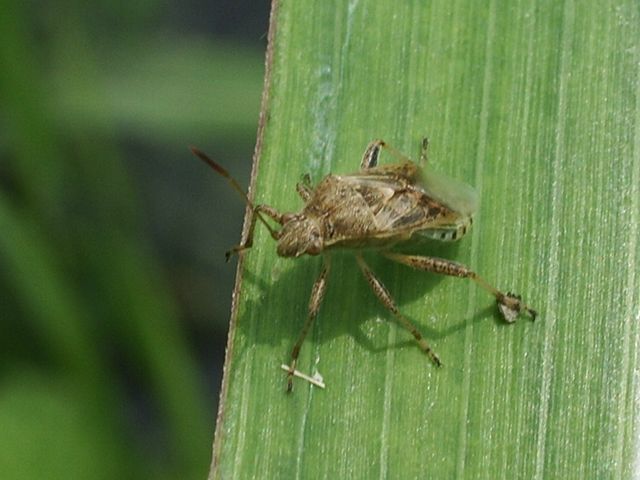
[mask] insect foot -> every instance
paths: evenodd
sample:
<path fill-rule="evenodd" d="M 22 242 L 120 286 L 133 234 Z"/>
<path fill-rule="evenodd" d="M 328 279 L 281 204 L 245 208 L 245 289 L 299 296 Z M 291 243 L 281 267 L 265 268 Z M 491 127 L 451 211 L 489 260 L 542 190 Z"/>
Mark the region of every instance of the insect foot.
<path fill-rule="evenodd" d="M 515 294 L 511 292 L 508 292 L 497 297 L 497 301 L 498 307 L 503 317 L 507 323 L 514 323 L 516 320 L 519 314 L 523 312 L 530 316 L 532 320 L 536 320 L 537 313 L 535 310 L 529 307 L 522 302 L 521 296 Z"/>

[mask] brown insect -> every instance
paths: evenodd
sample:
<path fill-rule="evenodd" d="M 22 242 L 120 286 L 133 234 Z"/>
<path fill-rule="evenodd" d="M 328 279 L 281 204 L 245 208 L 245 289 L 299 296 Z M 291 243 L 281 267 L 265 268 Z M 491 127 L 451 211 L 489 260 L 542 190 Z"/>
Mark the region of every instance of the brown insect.
<path fill-rule="evenodd" d="M 195 147 L 192 152 L 228 180 L 234 189 L 242 195 L 252 212 L 246 238 L 227 253 L 227 257 L 250 248 L 252 244 L 256 220 L 261 220 L 277 243 L 277 254 L 282 257 L 299 257 L 303 255 L 323 255 L 324 263 L 320 274 L 313 286 L 309 303 L 307 319 L 291 353 L 291 361 L 287 371 L 287 391 L 291 391 L 297 361 L 302 344 L 318 313 L 325 292 L 331 264 L 331 251 L 335 249 L 348 249 L 353 251 L 358 265 L 377 298 L 414 337 L 420 347 L 438 367 L 442 362 L 414 325 L 399 312 L 395 302 L 385 287 L 368 266 L 360 253 L 362 249 L 373 249 L 389 259 L 419 270 L 470 279 L 496 298 L 498 308 L 506 322 L 513 323 L 521 312 L 535 319 L 537 312 L 523 303 L 519 295 L 501 292 L 465 265 L 446 259 L 423 256 L 406 255 L 391 251 L 392 247 L 420 237 L 453 242 L 464 236 L 471 226 L 473 216 L 478 206 L 477 194 L 470 186 L 426 169 L 428 139 L 422 141 L 421 167 L 381 140 L 372 141 L 365 151 L 358 172 L 346 175 L 327 175 L 314 189 L 308 176 L 296 188 L 306 205 L 299 213 L 282 213 L 267 205 L 253 205 L 238 183 L 227 171 Z M 385 149 L 397 159 L 398 163 L 382 166 L 376 166 L 381 149 Z M 267 216 L 283 227 L 276 231 L 262 215 Z"/>

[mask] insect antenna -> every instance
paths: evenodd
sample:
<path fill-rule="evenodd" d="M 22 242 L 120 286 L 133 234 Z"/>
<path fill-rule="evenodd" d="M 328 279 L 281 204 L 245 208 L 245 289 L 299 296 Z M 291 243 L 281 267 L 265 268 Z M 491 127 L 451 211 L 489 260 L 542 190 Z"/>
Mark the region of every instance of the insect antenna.
<path fill-rule="evenodd" d="M 272 237 L 276 237 L 277 233 L 256 208 L 237 180 L 230 175 L 221 165 L 214 161 L 198 148 L 191 146 L 190 148 L 191 152 L 205 163 L 210 166 L 213 170 L 226 179 L 234 190 L 239 193 L 246 203 L 252 210 L 269 231 Z"/>

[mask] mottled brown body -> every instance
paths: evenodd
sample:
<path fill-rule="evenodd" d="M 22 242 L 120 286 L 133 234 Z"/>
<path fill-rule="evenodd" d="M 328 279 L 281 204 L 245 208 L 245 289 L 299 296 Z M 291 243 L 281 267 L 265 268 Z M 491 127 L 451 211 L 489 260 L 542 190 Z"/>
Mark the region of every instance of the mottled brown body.
<path fill-rule="evenodd" d="M 319 184 L 302 214 L 316 220 L 320 226 L 324 241 L 324 250 L 336 248 L 387 247 L 408 240 L 415 233 L 426 225 L 433 226 L 444 224 L 455 215 L 450 209 L 428 197 L 422 189 L 414 184 L 412 178 L 407 178 L 399 174 L 388 174 L 380 177 L 362 175 L 340 176 L 329 175 Z"/>
<path fill-rule="evenodd" d="M 470 269 L 456 262 L 440 258 L 405 255 L 389 251 L 393 247 L 418 236 L 447 241 L 456 240 L 463 236 L 471 225 L 473 214 L 478 206 L 475 192 L 467 185 L 423 169 L 382 141 L 377 140 L 370 143 L 362 158 L 360 171 L 349 175 L 328 175 L 315 188 L 311 187 L 309 179 L 297 185 L 297 191 L 305 202 L 304 208 L 298 213 L 281 213 L 267 205 L 253 206 L 237 183 L 223 168 L 195 148 L 194 153 L 225 177 L 253 208 L 246 239 L 227 254 L 240 252 L 251 247 L 256 220 L 263 222 L 277 243 L 277 254 L 284 257 L 298 257 L 304 254 L 324 256 L 324 266 L 312 289 L 307 320 L 292 352 L 288 375 L 287 391 L 291 391 L 296 362 L 305 337 L 316 317 L 325 292 L 331 264 L 330 254 L 333 249 L 353 249 L 359 267 L 377 297 L 402 325 L 411 332 L 421 349 L 439 366 L 441 362 L 414 325 L 400 313 L 391 295 L 365 262 L 358 250 L 375 249 L 389 259 L 420 270 L 471 279 L 495 297 L 500 311 L 507 322 L 512 323 L 522 311 L 534 319 L 537 313 L 522 302 L 519 296 L 509 293 L 502 293 Z M 395 164 L 377 167 L 379 153 L 384 147 L 400 161 Z M 283 227 L 278 231 L 270 226 L 262 214 L 269 217 Z M 427 139 L 422 144 L 421 163 L 426 164 Z"/>

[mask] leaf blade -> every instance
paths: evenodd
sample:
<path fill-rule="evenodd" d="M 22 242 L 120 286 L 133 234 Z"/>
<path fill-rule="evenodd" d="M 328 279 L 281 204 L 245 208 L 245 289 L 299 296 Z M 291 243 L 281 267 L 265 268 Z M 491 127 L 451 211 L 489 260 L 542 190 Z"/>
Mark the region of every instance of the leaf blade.
<path fill-rule="evenodd" d="M 256 472 L 296 478 L 340 477 L 539 478 L 629 476 L 637 446 L 633 437 L 637 406 L 635 402 L 638 341 L 637 230 L 639 183 L 638 139 L 623 126 L 638 123 L 636 49 L 638 15 L 630 3 L 606 3 L 588 11 L 570 1 L 536 4 L 491 2 L 490 7 L 460 0 L 451 4 L 339 3 L 279 5 L 268 119 L 255 191 L 258 201 L 293 210 L 301 205 L 292 202 L 295 182 L 307 170 L 315 181 L 331 171 L 351 172 L 369 139 L 383 138 L 414 158 L 421 136 L 430 135 L 434 168 L 471 183 L 484 194 L 472 237 L 442 254 L 469 265 L 500 286 L 515 286 L 541 313 L 541 322 L 501 326 L 483 292 L 453 279 L 437 280 L 371 259 L 372 265 L 395 296 L 403 312 L 418 324 L 446 364 L 442 371 L 431 368 L 415 347 L 400 328 L 385 323 L 389 319 L 346 257 L 335 262 L 325 304 L 301 355 L 300 368 L 308 373 L 319 367 L 328 386 L 322 393 L 300 384 L 291 399 L 285 396 L 278 366 L 285 357 L 305 316 L 305 302 L 319 266 L 314 259 L 294 265 L 275 257 L 269 239 L 262 233 L 241 269 L 246 278 L 239 296 L 233 355 L 227 368 L 226 421 L 219 425 L 220 459 L 211 476 L 250 476 Z M 608 176 L 610 159 L 615 157 L 617 176 Z M 619 234 L 627 230 L 631 237 L 620 249 Z M 611 303 L 625 308 L 611 312 Z"/>

